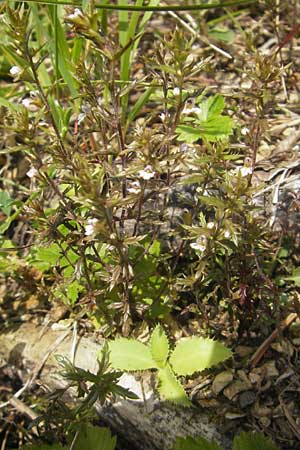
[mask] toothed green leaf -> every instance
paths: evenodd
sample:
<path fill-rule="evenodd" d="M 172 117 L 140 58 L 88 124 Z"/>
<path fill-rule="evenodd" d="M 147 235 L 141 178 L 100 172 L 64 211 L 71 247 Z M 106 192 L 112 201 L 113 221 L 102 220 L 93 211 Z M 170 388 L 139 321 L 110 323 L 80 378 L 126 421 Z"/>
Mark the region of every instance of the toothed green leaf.
<path fill-rule="evenodd" d="M 169 346 L 168 339 L 163 329 L 160 325 L 157 325 L 154 330 L 151 336 L 150 343 L 150 349 L 152 357 L 159 367 L 162 368 L 165 366 L 168 357 L 169 351 Z"/>
<path fill-rule="evenodd" d="M 176 378 L 170 366 L 167 365 L 163 368 L 158 370 L 158 380 L 159 382 L 158 386 L 158 390 L 161 397 L 168 401 L 178 404 L 182 406 L 191 407 L 192 404 L 187 396 L 183 387 L 180 383 Z"/>
<path fill-rule="evenodd" d="M 179 375 L 189 375 L 213 366 L 231 357 L 232 352 L 222 344 L 211 339 L 196 337 L 182 339 L 182 340 L 178 342 L 171 356 L 169 361 L 175 373 Z"/>
<path fill-rule="evenodd" d="M 261 433 L 242 432 L 240 435 L 235 437 L 233 444 L 233 450 L 278 450 L 275 444 Z"/>
<path fill-rule="evenodd" d="M 214 442 L 210 442 L 204 438 L 200 437 L 193 438 L 189 436 L 189 437 L 184 438 L 180 438 L 180 437 L 176 439 L 175 445 L 173 450 L 222 450 L 222 448 Z"/>
<path fill-rule="evenodd" d="M 128 371 L 145 370 L 155 368 L 157 368 L 157 364 L 153 359 L 149 347 L 142 343 L 136 340 L 132 340 L 124 338 L 120 338 L 115 340 L 108 343 L 110 354 L 110 360 L 111 366 L 115 369 L 120 369 Z"/>

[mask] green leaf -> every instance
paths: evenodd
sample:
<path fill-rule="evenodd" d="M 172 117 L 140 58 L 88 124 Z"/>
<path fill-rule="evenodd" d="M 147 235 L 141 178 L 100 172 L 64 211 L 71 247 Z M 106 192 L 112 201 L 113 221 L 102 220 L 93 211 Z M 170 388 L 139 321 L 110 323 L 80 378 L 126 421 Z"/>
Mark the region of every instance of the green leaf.
<path fill-rule="evenodd" d="M 292 275 L 288 277 L 284 277 L 284 280 L 293 281 L 295 282 L 295 285 L 300 287 L 300 266 L 293 271 Z"/>
<path fill-rule="evenodd" d="M 221 115 L 224 109 L 225 105 L 225 101 L 223 96 L 219 94 L 217 94 L 212 97 L 211 97 L 200 105 L 206 104 L 207 114 L 207 118 L 208 120 L 212 118 L 213 117 Z"/>
<path fill-rule="evenodd" d="M 211 118 L 207 121 L 202 123 L 201 126 L 203 129 L 202 136 L 208 140 L 213 142 L 217 140 L 222 139 L 232 134 L 233 122 L 231 118 L 227 116 L 219 116 Z"/>
<path fill-rule="evenodd" d="M 158 367 L 163 368 L 166 364 L 169 352 L 169 345 L 167 336 L 162 327 L 158 324 L 155 328 L 151 336 L 150 343 L 150 348 L 153 360 L 157 363 Z"/>
<path fill-rule="evenodd" d="M 242 432 L 240 435 L 235 437 L 233 443 L 233 450 L 278 450 L 278 447 L 269 439 L 265 437 L 262 433 L 258 433 Z"/>
<path fill-rule="evenodd" d="M 167 365 L 158 371 L 158 378 L 159 382 L 158 389 L 160 396 L 166 400 L 177 404 L 183 406 L 189 407 L 193 406 L 185 392 L 183 387 L 177 379 L 169 365 Z"/>
<path fill-rule="evenodd" d="M 149 347 L 142 343 L 136 340 L 132 340 L 124 338 L 120 338 L 115 340 L 108 343 L 110 354 L 110 358 L 111 366 L 115 369 L 119 369 L 128 371 L 145 370 L 155 368 L 157 368 L 157 364 L 153 359 Z"/>
<path fill-rule="evenodd" d="M 227 28 L 215 27 L 217 28 L 214 28 L 208 33 L 211 38 L 217 39 L 224 42 L 231 43 L 234 41 L 235 35 L 234 31 Z"/>
<path fill-rule="evenodd" d="M 68 285 L 67 289 L 67 295 L 72 305 L 74 305 L 78 297 L 79 291 L 80 293 L 83 289 L 83 288 L 77 280 L 74 281 Z"/>
<path fill-rule="evenodd" d="M 173 450 L 222 450 L 222 449 L 219 445 L 214 442 L 210 442 L 204 438 L 203 437 L 199 437 L 193 438 L 189 436 L 190 437 L 182 438 L 177 438 Z"/>
<path fill-rule="evenodd" d="M 178 134 L 178 139 L 179 141 L 183 141 L 187 143 L 193 143 L 197 141 L 198 139 L 202 137 L 202 133 L 199 129 L 195 129 L 194 127 L 186 125 L 181 125 L 177 126 L 176 131 Z"/>
<path fill-rule="evenodd" d="M 108 428 L 93 426 L 89 424 L 85 424 L 80 432 L 73 448 L 73 450 L 114 450 L 116 446 L 116 437 L 112 437 L 109 429 Z"/>
<path fill-rule="evenodd" d="M 213 366 L 227 359 L 232 356 L 232 352 L 222 344 L 211 339 L 198 337 L 190 337 L 182 340 L 178 342 L 170 358 L 170 364 L 172 365 L 174 372 L 180 375 L 189 375 Z"/>
<path fill-rule="evenodd" d="M 13 200 L 7 191 L 0 191 L 0 208 L 5 215 L 9 216 L 11 212 L 11 206 L 13 202 Z"/>

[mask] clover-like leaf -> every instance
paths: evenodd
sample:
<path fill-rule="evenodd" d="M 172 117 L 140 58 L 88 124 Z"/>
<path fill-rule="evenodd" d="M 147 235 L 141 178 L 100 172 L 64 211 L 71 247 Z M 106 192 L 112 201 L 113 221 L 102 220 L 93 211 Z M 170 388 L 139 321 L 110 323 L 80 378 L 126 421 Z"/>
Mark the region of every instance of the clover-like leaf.
<path fill-rule="evenodd" d="M 153 358 L 152 359 L 150 348 L 146 345 L 138 341 L 124 338 L 120 338 L 115 340 L 108 343 L 108 346 L 110 354 L 110 361 L 112 368 L 124 370 L 129 371 L 146 370 L 148 369 L 157 368 L 157 365 Z"/>
<path fill-rule="evenodd" d="M 160 396 L 166 400 L 177 404 L 183 406 L 191 408 L 192 404 L 187 395 L 183 387 L 177 379 L 168 363 L 164 368 L 159 369 L 158 374 L 158 379 L 159 383 L 158 385 L 158 389 Z"/>
<path fill-rule="evenodd" d="M 169 351 L 169 345 L 167 336 L 163 329 L 161 325 L 157 325 L 154 330 L 151 336 L 149 344 L 152 357 L 157 364 L 158 367 L 163 368 L 165 365 L 168 357 Z"/>
<path fill-rule="evenodd" d="M 198 337 L 190 337 L 182 340 L 178 342 L 171 356 L 169 361 L 175 373 L 179 375 L 190 375 L 194 373 L 211 367 L 227 359 L 232 356 L 232 352 L 222 344 L 211 339 Z"/>

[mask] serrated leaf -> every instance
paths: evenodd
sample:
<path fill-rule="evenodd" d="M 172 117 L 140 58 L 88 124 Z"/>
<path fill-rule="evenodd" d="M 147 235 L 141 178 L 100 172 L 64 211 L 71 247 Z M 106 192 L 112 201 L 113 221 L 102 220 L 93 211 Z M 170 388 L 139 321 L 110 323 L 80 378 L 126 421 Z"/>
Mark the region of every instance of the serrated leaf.
<path fill-rule="evenodd" d="M 158 385 L 158 389 L 160 396 L 166 400 L 177 404 L 182 406 L 191 407 L 192 405 L 183 387 L 177 379 L 169 365 L 166 366 L 158 371 L 158 379 L 159 383 Z"/>
<path fill-rule="evenodd" d="M 180 125 L 176 127 L 176 131 L 178 134 L 178 139 L 179 141 L 183 141 L 187 143 L 193 143 L 197 141 L 198 139 L 202 137 L 202 131 L 191 126 L 185 125 Z"/>
<path fill-rule="evenodd" d="M 149 345 L 150 345 L 150 349 L 152 357 L 157 364 L 159 368 L 163 368 L 166 364 L 169 352 L 169 345 L 167 336 L 161 326 L 157 325 L 152 333 Z"/>
<path fill-rule="evenodd" d="M 208 120 L 213 117 L 218 116 L 223 112 L 225 105 L 225 101 L 223 96 L 219 94 L 217 94 L 212 97 L 211 97 L 206 101 L 207 103 L 207 107 L 208 113 L 207 118 Z"/>
<path fill-rule="evenodd" d="M 190 337 L 182 340 L 178 342 L 169 360 L 174 372 L 180 375 L 190 375 L 194 373 L 211 367 L 227 359 L 232 356 L 232 352 L 222 344 L 211 339 L 198 337 Z"/>
<path fill-rule="evenodd" d="M 278 450 L 278 448 L 271 440 L 266 437 L 261 433 L 242 432 L 240 435 L 235 437 L 233 443 L 233 450 Z"/>
<path fill-rule="evenodd" d="M 136 340 L 132 340 L 124 338 L 120 338 L 115 340 L 108 343 L 108 347 L 110 352 L 110 360 L 111 366 L 115 369 L 119 369 L 128 371 L 145 370 L 150 369 L 157 368 L 157 364 L 153 359 L 149 347 L 142 343 Z"/>
<path fill-rule="evenodd" d="M 116 437 L 112 437 L 110 430 L 108 428 L 93 426 L 89 424 L 85 424 L 80 432 L 73 448 L 73 450 L 114 450 L 116 446 Z"/>
<path fill-rule="evenodd" d="M 182 438 L 177 438 L 173 450 L 222 450 L 222 448 L 214 442 L 210 442 L 204 438 L 200 437 L 193 438 L 189 436 L 190 437 Z"/>

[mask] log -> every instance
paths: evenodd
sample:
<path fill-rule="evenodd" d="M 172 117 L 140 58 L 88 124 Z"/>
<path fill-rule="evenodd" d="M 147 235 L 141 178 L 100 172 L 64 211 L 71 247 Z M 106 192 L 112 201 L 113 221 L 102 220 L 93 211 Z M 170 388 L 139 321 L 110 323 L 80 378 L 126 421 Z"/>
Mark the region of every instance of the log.
<path fill-rule="evenodd" d="M 139 396 L 139 400 L 129 400 L 119 399 L 104 406 L 97 404 L 96 408 L 101 418 L 123 441 L 128 443 L 130 449 L 147 450 L 171 450 L 177 436 L 202 436 L 210 440 L 214 440 L 221 444 L 225 449 L 230 448 L 228 439 L 222 435 L 215 424 L 210 421 L 209 415 L 205 410 L 179 407 L 160 400 L 153 391 L 150 381 L 149 374 L 142 375 L 144 396 L 140 384 L 133 375 L 124 373 L 120 381 L 121 385 L 129 388 Z M 28 323 L 11 330 L 3 328 L 0 332 L 0 356 L 9 364 L 26 367 L 39 377 L 40 381 L 52 389 L 64 387 L 67 383 L 59 374 L 59 367 L 54 354 L 58 354 L 69 358 L 74 345 L 72 332 L 58 331 Z M 101 347 L 101 342 L 95 342 L 92 336 L 78 338 L 75 350 L 74 363 L 77 367 L 93 372 L 97 372 L 97 355 Z"/>

